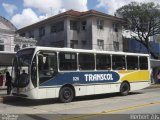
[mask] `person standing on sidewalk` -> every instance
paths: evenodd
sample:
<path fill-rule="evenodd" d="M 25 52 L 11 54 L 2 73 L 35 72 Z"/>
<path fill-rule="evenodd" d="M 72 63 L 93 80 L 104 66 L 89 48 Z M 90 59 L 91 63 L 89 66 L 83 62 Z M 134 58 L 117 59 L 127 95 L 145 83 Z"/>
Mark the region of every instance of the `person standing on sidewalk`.
<path fill-rule="evenodd" d="M 6 72 L 6 84 L 5 84 L 7 87 L 7 94 L 9 95 L 11 91 L 11 85 L 12 87 L 11 81 L 12 79 L 9 72 Z"/>
<path fill-rule="evenodd" d="M 3 86 L 3 75 L 0 71 L 0 86 Z"/>
<path fill-rule="evenodd" d="M 160 71 L 158 71 L 157 76 L 158 83 L 160 84 Z"/>

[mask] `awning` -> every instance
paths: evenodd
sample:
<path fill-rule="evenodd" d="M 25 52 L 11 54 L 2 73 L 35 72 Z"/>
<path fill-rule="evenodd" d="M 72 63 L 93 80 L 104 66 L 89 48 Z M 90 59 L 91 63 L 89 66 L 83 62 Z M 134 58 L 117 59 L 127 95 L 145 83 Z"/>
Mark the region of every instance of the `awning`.
<path fill-rule="evenodd" d="M 150 59 L 151 67 L 160 67 L 160 60 Z"/>
<path fill-rule="evenodd" d="M 0 66 L 11 66 L 12 64 L 13 59 L 15 56 L 16 52 L 12 52 L 0 51 Z"/>

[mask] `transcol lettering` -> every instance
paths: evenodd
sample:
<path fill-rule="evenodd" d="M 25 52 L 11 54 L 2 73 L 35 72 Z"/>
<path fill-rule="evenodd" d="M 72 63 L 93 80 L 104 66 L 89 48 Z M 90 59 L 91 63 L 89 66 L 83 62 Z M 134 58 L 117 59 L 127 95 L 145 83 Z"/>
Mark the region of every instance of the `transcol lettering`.
<path fill-rule="evenodd" d="M 85 75 L 85 80 L 88 81 L 100 81 L 109 80 L 113 80 L 112 74 L 85 74 L 84 77 Z"/>

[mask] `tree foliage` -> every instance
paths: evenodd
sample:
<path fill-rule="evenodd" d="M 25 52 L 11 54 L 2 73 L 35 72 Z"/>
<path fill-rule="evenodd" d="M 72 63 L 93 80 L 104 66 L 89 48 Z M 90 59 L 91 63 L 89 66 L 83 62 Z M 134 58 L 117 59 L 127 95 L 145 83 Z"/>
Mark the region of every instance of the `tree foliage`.
<path fill-rule="evenodd" d="M 160 34 L 160 5 L 156 4 L 152 3 L 154 2 L 147 3 L 143 3 L 131 2 L 130 4 L 123 6 L 117 10 L 117 12 L 126 22 L 127 23 L 125 27 L 126 29 L 130 29 L 131 30 L 135 33 L 136 33 L 141 43 L 147 48 L 149 53 L 155 58 L 157 58 L 153 52 L 152 51 L 149 44 L 149 37 L 152 36 L 157 35 L 155 34 Z"/>

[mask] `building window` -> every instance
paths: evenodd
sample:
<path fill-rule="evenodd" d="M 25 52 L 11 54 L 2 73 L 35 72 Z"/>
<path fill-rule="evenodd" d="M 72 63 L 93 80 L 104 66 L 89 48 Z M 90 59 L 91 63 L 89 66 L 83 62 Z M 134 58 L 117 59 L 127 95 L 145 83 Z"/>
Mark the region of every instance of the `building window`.
<path fill-rule="evenodd" d="M 70 20 L 70 30 L 77 30 L 77 21 Z"/>
<path fill-rule="evenodd" d="M 25 33 L 20 33 L 20 35 L 21 37 L 25 37 Z"/>
<path fill-rule="evenodd" d="M 80 41 L 82 42 L 82 45 L 86 45 L 87 43 L 87 41 L 85 40 Z"/>
<path fill-rule="evenodd" d="M 115 51 L 119 51 L 119 42 L 113 41 L 113 46 Z"/>
<path fill-rule="evenodd" d="M 0 51 L 4 51 L 4 41 L 2 40 L 0 40 Z"/>
<path fill-rule="evenodd" d="M 113 23 L 113 28 L 114 32 L 118 32 L 118 23 Z"/>
<path fill-rule="evenodd" d="M 39 29 L 39 37 L 41 37 L 45 35 L 45 29 L 46 28 L 42 27 L 40 28 Z"/>
<path fill-rule="evenodd" d="M 4 51 L 4 45 L 0 45 L 0 51 Z"/>
<path fill-rule="evenodd" d="M 29 38 L 34 38 L 34 31 L 29 31 L 28 34 L 29 34 Z"/>
<path fill-rule="evenodd" d="M 78 48 L 78 40 L 71 40 L 70 43 L 70 47 L 73 48 Z"/>
<path fill-rule="evenodd" d="M 62 41 L 53 42 L 52 41 L 50 45 L 53 47 L 64 47 L 64 43 L 65 45 L 64 40 L 60 40 Z"/>
<path fill-rule="evenodd" d="M 17 44 L 16 43 L 14 50 L 16 53 L 19 49 L 20 51 L 20 46 Z"/>
<path fill-rule="evenodd" d="M 26 48 L 28 46 L 24 44 L 22 47 L 22 48 Z"/>
<path fill-rule="evenodd" d="M 61 22 L 54 23 L 51 27 L 51 33 L 54 33 L 59 32 L 64 30 L 64 21 L 59 21 Z"/>
<path fill-rule="evenodd" d="M 104 50 L 104 40 L 102 40 L 98 39 L 97 42 L 98 49 L 103 50 Z"/>
<path fill-rule="evenodd" d="M 82 24 L 82 30 L 86 30 L 87 21 L 86 23 L 86 21 L 82 21 L 81 26 Z"/>
<path fill-rule="evenodd" d="M 104 27 L 104 20 L 97 19 L 97 29 L 103 29 Z"/>

